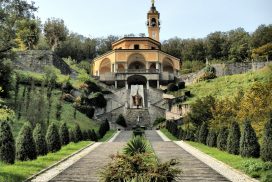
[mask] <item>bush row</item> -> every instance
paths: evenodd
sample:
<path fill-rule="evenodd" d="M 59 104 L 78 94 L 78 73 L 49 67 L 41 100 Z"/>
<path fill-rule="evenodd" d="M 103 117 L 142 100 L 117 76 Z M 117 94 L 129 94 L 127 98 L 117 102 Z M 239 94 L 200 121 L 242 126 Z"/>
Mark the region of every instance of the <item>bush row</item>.
<path fill-rule="evenodd" d="M 56 152 L 60 150 L 62 146 L 66 145 L 71 142 L 77 142 L 85 140 L 97 141 L 98 137 L 94 130 L 82 131 L 77 123 L 75 129 L 69 131 L 66 122 L 62 124 L 59 129 L 54 123 L 50 124 L 45 134 L 42 125 L 37 123 L 33 131 L 30 123 L 25 123 L 21 129 L 15 142 L 11 129 L 7 121 L 5 121 L 0 123 L 0 161 L 5 163 L 12 164 L 15 162 L 15 159 L 22 161 L 31 160 L 36 160 L 37 156 L 41 156 L 45 155 L 49 152 Z"/>
<path fill-rule="evenodd" d="M 258 139 L 254 130 L 251 125 L 251 123 L 249 120 L 245 120 L 243 127 L 241 132 L 239 124 L 237 122 L 233 122 L 229 128 L 225 127 L 221 127 L 218 132 L 211 128 L 209 129 L 207 122 L 203 122 L 201 126 L 197 130 L 196 132 L 188 129 L 184 130 L 178 126 L 176 122 L 172 121 L 166 121 L 166 129 L 173 135 L 179 139 L 199 142 L 212 147 L 217 147 L 219 150 L 226 151 L 231 154 L 237 155 L 241 155 L 243 157 L 253 157 L 257 158 L 260 157 L 264 161 L 272 161 L 272 114 L 270 120 L 266 124 L 263 130 L 263 136 L 262 145 L 259 144 Z"/>

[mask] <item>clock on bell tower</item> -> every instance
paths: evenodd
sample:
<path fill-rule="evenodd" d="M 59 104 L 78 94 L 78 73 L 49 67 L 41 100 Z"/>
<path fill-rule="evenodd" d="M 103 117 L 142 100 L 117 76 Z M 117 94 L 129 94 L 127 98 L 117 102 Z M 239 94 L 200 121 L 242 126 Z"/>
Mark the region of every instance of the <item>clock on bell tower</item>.
<path fill-rule="evenodd" d="M 160 40 L 160 35 L 159 37 L 160 29 L 160 14 L 156 9 L 155 5 L 154 4 L 154 0 L 152 0 L 152 5 L 150 10 L 147 15 L 147 21 L 148 31 L 149 37 L 159 42 Z"/>

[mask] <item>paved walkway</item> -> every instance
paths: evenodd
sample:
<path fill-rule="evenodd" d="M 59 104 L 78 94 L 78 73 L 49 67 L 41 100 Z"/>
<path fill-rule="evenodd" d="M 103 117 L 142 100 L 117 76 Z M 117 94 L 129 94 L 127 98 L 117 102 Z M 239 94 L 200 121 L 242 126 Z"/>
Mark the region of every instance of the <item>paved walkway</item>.
<path fill-rule="evenodd" d="M 124 131 L 120 132 L 117 132 L 113 139 L 108 142 L 102 143 L 96 143 L 70 158 L 66 161 L 62 162 L 54 167 L 49 169 L 32 179 L 30 181 L 37 182 L 49 182 L 47 181 L 56 182 L 73 182 L 71 181 L 78 182 L 98 182 L 100 178 L 99 173 L 102 168 L 110 161 L 110 155 L 115 154 L 122 149 L 127 142 L 131 138 L 132 132 L 130 131 Z"/>
<path fill-rule="evenodd" d="M 168 141 L 170 142 L 164 141 L 163 141 L 156 131 L 147 131 L 146 134 L 147 138 L 149 139 L 156 154 L 160 161 L 164 162 L 172 159 L 176 159 L 181 162 L 177 165 L 178 169 L 179 167 L 183 172 L 181 176 L 177 181 L 186 181 L 191 182 L 196 181 L 194 182 L 204 181 L 208 182 L 209 181 L 218 181 L 216 182 L 229 181 L 226 178 L 221 175 L 192 155 L 184 150 L 176 144 L 174 142 Z"/>

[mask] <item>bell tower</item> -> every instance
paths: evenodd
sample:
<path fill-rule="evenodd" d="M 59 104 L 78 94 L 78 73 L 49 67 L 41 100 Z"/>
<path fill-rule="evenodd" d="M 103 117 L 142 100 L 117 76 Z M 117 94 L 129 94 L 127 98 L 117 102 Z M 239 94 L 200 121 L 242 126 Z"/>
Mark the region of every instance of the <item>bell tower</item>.
<path fill-rule="evenodd" d="M 152 0 L 152 4 L 151 8 L 148 13 L 147 16 L 147 21 L 148 31 L 149 37 L 159 42 L 160 40 L 160 14 L 156 9 L 154 0 Z"/>

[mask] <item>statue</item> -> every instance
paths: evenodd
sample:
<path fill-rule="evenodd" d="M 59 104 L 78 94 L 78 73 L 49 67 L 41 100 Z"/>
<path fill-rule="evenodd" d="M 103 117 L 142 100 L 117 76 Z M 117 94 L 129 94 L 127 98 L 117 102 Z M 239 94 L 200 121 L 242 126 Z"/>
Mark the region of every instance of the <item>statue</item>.
<path fill-rule="evenodd" d="M 142 96 L 138 93 L 138 89 L 137 92 L 135 96 L 132 96 L 133 102 L 133 106 L 136 106 L 138 110 L 139 107 L 142 107 Z"/>
<path fill-rule="evenodd" d="M 155 3 L 155 0 L 151 0 L 153 7 Z"/>

